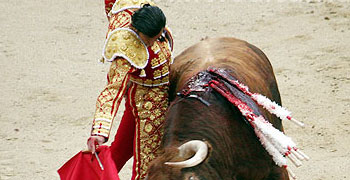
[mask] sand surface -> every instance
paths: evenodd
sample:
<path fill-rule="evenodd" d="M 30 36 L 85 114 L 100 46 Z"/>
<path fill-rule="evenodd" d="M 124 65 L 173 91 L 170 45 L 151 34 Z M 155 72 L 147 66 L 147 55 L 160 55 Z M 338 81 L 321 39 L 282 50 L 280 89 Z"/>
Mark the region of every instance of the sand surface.
<path fill-rule="evenodd" d="M 96 62 L 100 58 L 107 27 L 107 20 L 104 12 L 102 0 L 62 0 L 58 1 L 48 0 L 0 0 L 0 69 L 0 85 L 1 91 L 0 104 L 0 180 L 12 179 L 17 180 L 46 180 L 59 179 L 56 171 L 65 161 L 84 148 L 90 131 L 96 98 L 106 83 L 106 75 L 109 65 Z M 292 168 L 301 180 L 331 180 L 350 179 L 350 110 L 350 2 L 345 0 L 333 1 L 266 1 L 200 0 L 186 1 L 157 0 L 159 5 L 168 16 L 168 24 L 172 29 L 175 40 L 175 56 L 191 45 L 206 37 L 230 36 L 245 40 L 262 49 L 268 56 L 274 68 L 284 105 L 293 112 L 294 116 L 307 124 L 307 128 L 301 129 L 288 122 L 284 123 L 286 131 L 312 159 L 298 169 Z M 122 180 L 126 180 L 130 178 L 131 167 L 129 163 L 120 174 Z M 112 129 L 117 129 L 120 113 Z"/>

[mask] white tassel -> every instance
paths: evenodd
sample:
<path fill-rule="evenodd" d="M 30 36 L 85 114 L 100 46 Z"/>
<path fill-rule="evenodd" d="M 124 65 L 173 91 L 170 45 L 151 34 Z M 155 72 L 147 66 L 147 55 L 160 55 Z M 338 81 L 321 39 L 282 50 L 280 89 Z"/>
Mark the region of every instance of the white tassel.
<path fill-rule="evenodd" d="M 257 117 L 259 118 L 255 118 L 255 119 L 253 122 L 258 129 L 265 135 L 273 141 L 273 143 L 279 143 L 285 151 L 288 151 L 290 147 L 295 147 L 296 145 L 292 140 L 280 131 L 273 127 L 270 123 L 266 123 L 262 122 L 263 117 L 261 116 Z"/>
<path fill-rule="evenodd" d="M 281 154 L 279 152 L 273 144 L 265 137 L 263 133 L 261 133 L 258 129 L 254 129 L 255 131 L 255 133 L 259 139 L 261 143 L 266 150 L 272 157 L 272 158 L 276 164 L 277 165 L 281 167 L 287 166 L 287 161 L 285 157 Z"/>
<path fill-rule="evenodd" d="M 254 129 L 256 135 L 263 146 L 272 157 L 277 166 L 285 167 L 292 179 L 297 179 L 296 176 L 287 165 L 287 158 L 297 167 L 302 165 L 302 160 L 309 160 L 309 157 L 298 149 L 296 148 L 296 144 L 287 136 L 284 133 L 273 127 L 271 123 L 265 120 L 263 116 L 257 116 L 253 113 L 251 109 L 244 107 L 247 105 L 237 104 L 236 102 L 235 106 L 241 111 L 242 115 L 246 117 Z M 250 96 L 256 103 L 262 106 L 271 113 L 283 120 L 289 120 L 299 126 L 304 127 L 304 124 L 292 118 L 291 114 L 288 110 L 260 94 L 250 92 L 248 87 L 240 83 L 236 80 L 237 81 L 231 81 L 234 85 L 246 94 Z"/>
<path fill-rule="evenodd" d="M 252 99 L 262 106 L 271 113 L 276 115 L 278 117 L 283 120 L 289 120 L 298 125 L 302 127 L 304 127 L 304 125 L 303 123 L 298 121 L 291 117 L 291 112 L 288 111 L 288 110 L 274 102 L 273 102 L 268 98 L 260 94 L 255 93 L 251 95 Z"/>
<path fill-rule="evenodd" d="M 252 93 L 250 92 L 248 87 L 241 83 L 237 80 L 233 81 L 231 81 L 234 85 L 246 94 L 252 97 L 252 99 L 269 111 L 270 113 L 274 114 L 278 117 L 283 120 L 289 120 L 299 126 L 304 127 L 304 125 L 302 122 L 295 120 L 297 119 L 292 118 L 291 114 L 288 110 L 274 102 L 273 102 L 268 98 L 260 94 L 256 93 Z"/>
<path fill-rule="evenodd" d="M 260 132 L 265 139 L 264 141 L 266 141 L 270 143 L 281 155 L 285 155 L 296 167 L 300 167 L 302 165 L 301 160 L 307 159 L 306 158 L 306 157 L 296 151 L 297 150 L 296 145 L 292 140 L 280 131 L 275 128 L 261 116 L 257 117 L 255 116 L 251 123 L 253 123 L 255 128 L 256 129 Z"/>

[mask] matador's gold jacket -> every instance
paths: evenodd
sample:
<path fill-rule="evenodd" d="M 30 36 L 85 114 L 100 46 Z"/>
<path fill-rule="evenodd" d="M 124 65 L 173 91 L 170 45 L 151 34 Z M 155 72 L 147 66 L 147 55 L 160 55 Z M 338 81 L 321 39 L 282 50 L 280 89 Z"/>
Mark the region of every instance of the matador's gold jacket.
<path fill-rule="evenodd" d="M 147 3 L 154 4 L 146 0 L 118 0 L 114 3 L 115 0 L 105 0 L 106 8 L 106 13 L 108 14 L 109 24 L 106 40 L 103 50 L 103 60 L 111 63 L 110 69 L 107 78 L 108 83 L 105 88 L 98 97 L 97 101 L 92 130 L 91 134 L 94 135 L 102 136 L 108 139 L 112 125 L 113 120 L 116 114 L 122 99 L 125 94 L 131 104 L 133 114 L 136 118 L 136 150 L 137 158 L 142 159 L 139 163 L 141 165 L 136 167 L 141 180 L 147 170 L 147 165 L 154 157 L 155 153 L 158 149 L 163 132 L 162 127 L 164 120 L 164 114 L 168 106 L 168 92 L 170 64 L 172 64 L 172 51 L 173 43 L 171 34 L 168 28 L 165 28 L 161 40 L 157 40 L 152 47 L 146 47 L 140 37 L 130 28 L 132 14 L 144 4 Z M 129 88 L 126 87 L 129 82 Z"/>

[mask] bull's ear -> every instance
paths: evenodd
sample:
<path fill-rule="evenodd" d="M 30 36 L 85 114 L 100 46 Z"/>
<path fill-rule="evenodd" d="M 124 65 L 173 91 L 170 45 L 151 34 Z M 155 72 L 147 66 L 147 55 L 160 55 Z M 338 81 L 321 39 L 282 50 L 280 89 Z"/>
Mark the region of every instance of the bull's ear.
<path fill-rule="evenodd" d="M 190 158 L 180 162 L 167 162 L 164 164 L 174 167 L 184 168 L 193 167 L 199 164 L 205 160 L 208 154 L 208 148 L 209 150 L 207 143 L 204 142 L 199 140 L 192 140 L 182 145 L 178 148 L 179 150 L 179 157 L 184 157 L 193 152 L 193 157 Z"/>

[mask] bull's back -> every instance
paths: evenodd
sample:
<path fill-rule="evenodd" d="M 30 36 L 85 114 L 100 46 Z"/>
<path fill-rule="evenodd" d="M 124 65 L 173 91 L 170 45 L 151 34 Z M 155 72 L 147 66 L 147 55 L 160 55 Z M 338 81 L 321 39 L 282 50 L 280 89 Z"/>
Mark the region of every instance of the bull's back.
<path fill-rule="evenodd" d="M 268 59 L 262 51 L 256 47 L 244 41 L 233 38 L 215 38 L 213 39 L 207 39 L 200 42 L 189 48 L 175 58 L 174 63 L 171 68 L 171 83 L 172 89 L 177 91 L 171 92 L 171 96 L 174 96 L 176 92 L 180 91 L 188 80 L 199 72 L 205 70 L 209 67 L 225 68 L 231 71 L 230 73 L 241 82 L 249 87 L 251 92 L 260 93 L 281 104 L 280 97 L 275 77 L 270 63 Z M 261 110 L 277 128 L 282 129 L 282 127 L 279 120 L 272 116 L 262 109 Z"/>

